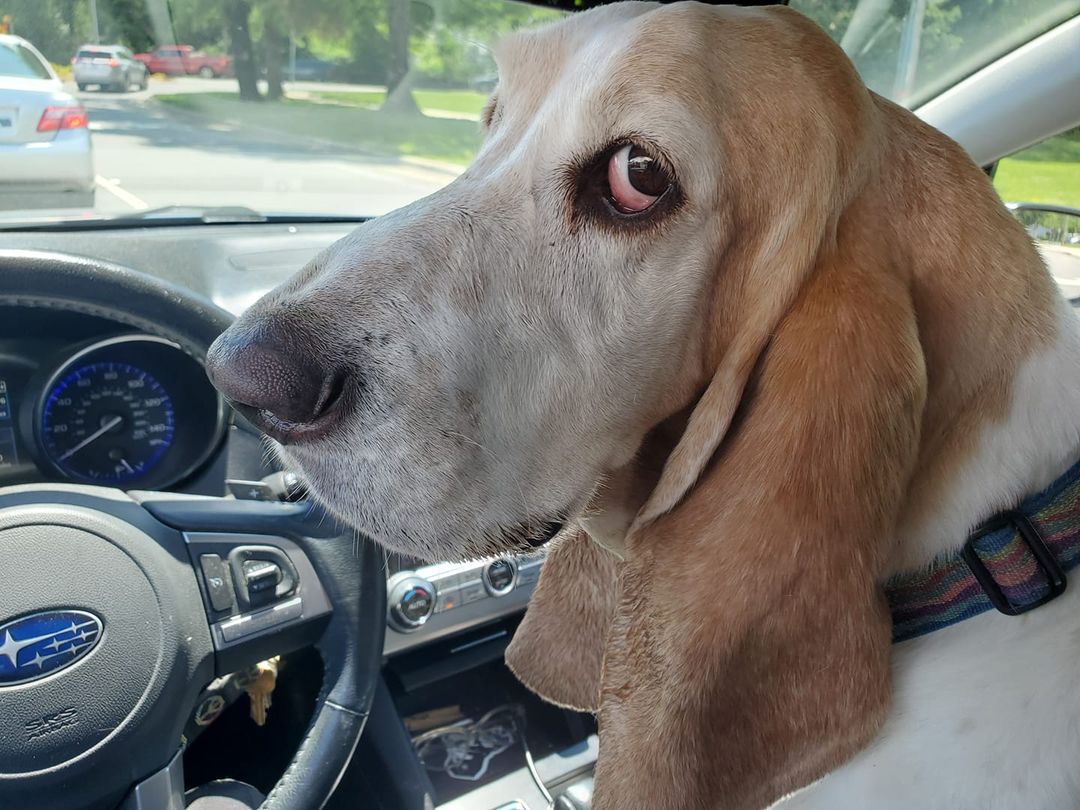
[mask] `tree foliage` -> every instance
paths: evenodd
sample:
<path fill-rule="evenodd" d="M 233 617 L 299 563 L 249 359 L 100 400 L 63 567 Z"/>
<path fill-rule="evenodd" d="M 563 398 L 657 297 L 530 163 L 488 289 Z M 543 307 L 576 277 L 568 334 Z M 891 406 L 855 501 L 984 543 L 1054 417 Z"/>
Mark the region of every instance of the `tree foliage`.
<path fill-rule="evenodd" d="M 1076 13 L 1080 8 L 1076 0 L 926 0 L 925 13 L 921 29 L 915 86 L 905 101 L 915 102 L 938 92 L 982 66 Z M 842 44 L 870 88 L 885 95 L 898 95 L 897 75 L 900 59 L 900 40 L 905 23 L 914 5 L 913 0 L 864 0 L 857 4 L 851 0 L 791 0 L 792 7 L 812 18 Z M 854 24 L 856 13 L 863 18 Z"/>
<path fill-rule="evenodd" d="M 488 86 L 496 73 L 489 46 L 508 31 L 557 19 L 563 13 L 550 8 L 496 0 L 97 0 L 102 41 L 122 43 L 137 51 L 168 42 L 186 43 L 211 52 L 232 52 L 245 81 L 249 94 L 256 75 L 270 78 L 270 96 L 278 96 L 291 40 L 301 57 L 314 57 L 334 62 L 333 78 L 362 83 L 416 86 Z M 1073 14 L 1080 6 L 1079 0 L 926 0 L 916 82 L 923 95 L 939 90 L 993 58 Z M 817 21 L 843 45 L 872 89 L 891 95 L 895 92 L 900 38 L 914 0 L 791 0 L 793 6 Z M 89 0 L 0 0 L 0 14 L 12 14 L 15 32 L 27 37 L 53 61 L 66 62 L 81 43 L 91 41 Z"/>

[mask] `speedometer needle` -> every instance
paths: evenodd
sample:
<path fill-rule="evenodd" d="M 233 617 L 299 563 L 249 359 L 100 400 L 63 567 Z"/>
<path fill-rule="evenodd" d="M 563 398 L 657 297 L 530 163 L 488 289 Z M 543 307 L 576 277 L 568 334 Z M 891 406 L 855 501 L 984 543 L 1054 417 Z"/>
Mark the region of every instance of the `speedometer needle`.
<path fill-rule="evenodd" d="M 123 417 L 116 416 L 82 441 L 59 457 L 59 461 L 65 461 L 69 458 L 118 425 L 123 421 Z"/>

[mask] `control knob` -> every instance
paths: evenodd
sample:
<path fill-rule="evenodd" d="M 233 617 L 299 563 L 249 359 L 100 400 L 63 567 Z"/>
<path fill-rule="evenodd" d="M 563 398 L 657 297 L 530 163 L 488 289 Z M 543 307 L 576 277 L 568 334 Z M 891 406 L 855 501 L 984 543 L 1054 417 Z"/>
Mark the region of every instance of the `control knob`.
<path fill-rule="evenodd" d="M 487 590 L 492 596 L 502 596 L 508 593 L 513 589 L 516 578 L 516 569 L 511 561 L 504 559 L 500 559 L 492 562 L 483 569 L 482 579 Z"/>
<path fill-rule="evenodd" d="M 434 612 L 436 598 L 436 589 L 430 582 L 413 575 L 408 575 L 397 579 L 391 586 L 388 596 L 389 603 L 388 617 L 392 626 L 396 629 L 406 632 L 420 628 Z"/>

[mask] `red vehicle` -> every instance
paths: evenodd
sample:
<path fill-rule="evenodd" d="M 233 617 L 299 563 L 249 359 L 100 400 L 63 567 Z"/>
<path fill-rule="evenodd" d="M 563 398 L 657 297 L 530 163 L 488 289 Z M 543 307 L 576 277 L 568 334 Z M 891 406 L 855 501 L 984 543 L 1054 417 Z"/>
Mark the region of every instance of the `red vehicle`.
<path fill-rule="evenodd" d="M 212 56 L 195 51 L 191 45 L 169 45 L 157 47 L 153 52 L 136 54 L 135 58 L 146 65 L 151 73 L 161 73 L 169 75 L 185 75 L 196 74 L 207 79 L 227 75 L 231 70 L 231 59 L 227 56 Z"/>

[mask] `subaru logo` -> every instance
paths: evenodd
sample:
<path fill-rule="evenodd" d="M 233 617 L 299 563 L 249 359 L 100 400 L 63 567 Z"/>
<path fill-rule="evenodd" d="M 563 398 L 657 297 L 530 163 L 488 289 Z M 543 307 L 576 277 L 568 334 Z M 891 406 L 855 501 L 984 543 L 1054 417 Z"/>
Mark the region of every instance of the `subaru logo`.
<path fill-rule="evenodd" d="M 88 654 L 100 639 L 102 631 L 102 621 L 92 613 L 76 610 L 57 610 L 41 612 L 12 620 L 0 625 L 0 687 L 31 682 L 68 667 Z"/>

